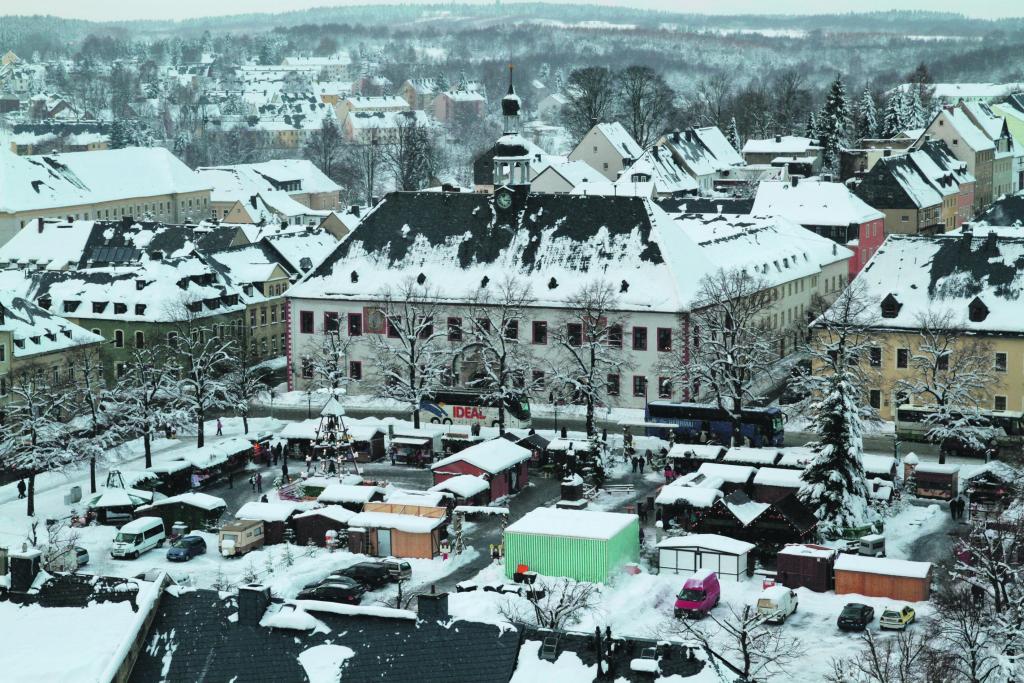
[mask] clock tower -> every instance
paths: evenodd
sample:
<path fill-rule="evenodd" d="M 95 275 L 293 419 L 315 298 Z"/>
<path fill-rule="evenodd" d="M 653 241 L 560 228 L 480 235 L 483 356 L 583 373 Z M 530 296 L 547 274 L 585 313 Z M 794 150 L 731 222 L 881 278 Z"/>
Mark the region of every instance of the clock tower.
<path fill-rule="evenodd" d="M 520 120 L 521 100 L 515 91 L 512 78 L 513 66 L 509 64 L 509 85 L 507 93 L 501 100 L 502 112 L 504 120 L 504 133 L 498 140 L 494 148 L 493 167 L 493 185 L 496 189 L 501 186 L 529 186 L 531 179 L 530 167 L 531 155 L 528 141 L 520 135 Z"/>

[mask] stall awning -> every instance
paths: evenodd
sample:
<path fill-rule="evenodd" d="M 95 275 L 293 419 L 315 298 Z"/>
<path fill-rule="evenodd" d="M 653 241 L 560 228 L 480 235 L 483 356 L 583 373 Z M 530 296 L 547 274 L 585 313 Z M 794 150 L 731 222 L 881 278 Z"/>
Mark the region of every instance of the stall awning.
<path fill-rule="evenodd" d="M 424 446 L 429 445 L 430 440 L 426 438 L 412 437 L 396 437 L 391 440 L 391 444 L 401 445 Z"/>

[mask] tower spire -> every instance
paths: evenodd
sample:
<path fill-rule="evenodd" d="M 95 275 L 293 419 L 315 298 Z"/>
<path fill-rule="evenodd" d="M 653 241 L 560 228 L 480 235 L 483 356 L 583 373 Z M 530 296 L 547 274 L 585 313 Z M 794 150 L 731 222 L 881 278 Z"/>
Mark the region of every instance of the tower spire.
<path fill-rule="evenodd" d="M 514 65 L 510 63 L 508 67 L 509 69 L 509 85 L 507 93 L 501 100 L 501 104 L 504 121 L 504 133 L 519 133 L 519 118 L 521 107 L 521 101 L 519 97 L 515 92 L 513 78 Z"/>

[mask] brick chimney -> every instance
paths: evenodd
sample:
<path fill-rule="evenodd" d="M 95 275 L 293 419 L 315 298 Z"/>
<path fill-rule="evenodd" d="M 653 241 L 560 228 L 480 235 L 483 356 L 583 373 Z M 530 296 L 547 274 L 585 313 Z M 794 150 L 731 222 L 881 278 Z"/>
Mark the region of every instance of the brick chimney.
<path fill-rule="evenodd" d="M 450 618 L 448 607 L 448 594 L 445 592 L 437 593 L 434 585 L 432 585 L 430 594 L 420 594 L 417 599 L 417 614 L 419 620 L 429 622 L 447 622 Z"/>
<path fill-rule="evenodd" d="M 238 624 L 258 625 L 270 603 L 270 588 L 256 584 L 248 584 L 239 587 L 237 599 L 238 607 Z"/>

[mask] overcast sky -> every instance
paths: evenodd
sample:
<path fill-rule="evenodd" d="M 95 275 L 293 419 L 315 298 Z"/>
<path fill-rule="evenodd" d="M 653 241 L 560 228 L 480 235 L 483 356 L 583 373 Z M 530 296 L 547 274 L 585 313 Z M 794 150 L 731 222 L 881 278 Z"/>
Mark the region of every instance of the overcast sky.
<path fill-rule="evenodd" d="M 98 20 L 139 19 L 170 19 L 255 12 L 277 12 L 315 7 L 375 4 L 365 0 L 50 0 L 0 0 L 0 14 L 51 14 L 67 17 Z M 764 13 L 785 14 L 801 14 L 898 9 L 914 9 L 957 12 L 981 18 L 995 18 L 1024 15 L 1022 0 L 899 0 L 833 0 L 825 3 L 820 0 L 652 0 L 560 0 L 568 3 L 628 6 L 639 8 L 722 14 Z M 382 0 L 388 4 L 408 4 L 419 0 Z"/>

